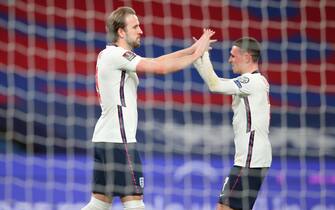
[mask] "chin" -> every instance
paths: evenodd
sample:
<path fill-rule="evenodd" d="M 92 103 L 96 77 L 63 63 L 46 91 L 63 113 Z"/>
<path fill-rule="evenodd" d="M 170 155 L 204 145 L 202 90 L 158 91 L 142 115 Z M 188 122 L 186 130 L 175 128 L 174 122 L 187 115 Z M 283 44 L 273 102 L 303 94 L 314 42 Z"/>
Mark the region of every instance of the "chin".
<path fill-rule="evenodd" d="M 136 48 L 140 47 L 140 42 L 134 42 L 133 44 L 133 48 Z"/>

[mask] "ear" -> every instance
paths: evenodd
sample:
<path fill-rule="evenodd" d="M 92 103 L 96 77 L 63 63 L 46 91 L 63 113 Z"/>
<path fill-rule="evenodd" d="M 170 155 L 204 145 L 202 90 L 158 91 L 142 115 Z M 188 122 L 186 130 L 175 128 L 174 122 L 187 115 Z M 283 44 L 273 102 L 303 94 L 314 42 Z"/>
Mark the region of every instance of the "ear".
<path fill-rule="evenodd" d="M 251 63 L 252 61 L 252 57 L 250 53 L 246 52 L 244 55 L 245 62 L 247 63 Z"/>
<path fill-rule="evenodd" d="M 125 34 L 125 30 L 121 28 L 118 29 L 118 34 L 120 38 L 124 38 L 126 33 Z"/>

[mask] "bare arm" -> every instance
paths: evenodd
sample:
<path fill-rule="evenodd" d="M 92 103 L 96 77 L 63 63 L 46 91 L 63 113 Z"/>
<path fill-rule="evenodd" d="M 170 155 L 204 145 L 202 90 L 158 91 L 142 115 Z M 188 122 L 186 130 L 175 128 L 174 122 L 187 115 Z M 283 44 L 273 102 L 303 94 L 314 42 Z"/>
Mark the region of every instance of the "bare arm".
<path fill-rule="evenodd" d="M 194 43 L 193 45 L 187 48 L 176 51 L 165 55 L 163 55 L 157 58 L 171 58 L 169 59 L 177 58 L 189 55 L 191 55 L 195 52 L 196 48 L 196 46 Z"/>
<path fill-rule="evenodd" d="M 192 63 L 203 54 L 208 47 L 210 38 L 214 33 L 213 31 L 206 29 L 201 37 L 195 44 L 188 48 L 155 58 L 146 58 L 141 60 L 136 67 L 136 71 L 141 72 L 154 73 L 161 74 L 165 74 L 173 72 L 178 71 L 186 67 Z"/>

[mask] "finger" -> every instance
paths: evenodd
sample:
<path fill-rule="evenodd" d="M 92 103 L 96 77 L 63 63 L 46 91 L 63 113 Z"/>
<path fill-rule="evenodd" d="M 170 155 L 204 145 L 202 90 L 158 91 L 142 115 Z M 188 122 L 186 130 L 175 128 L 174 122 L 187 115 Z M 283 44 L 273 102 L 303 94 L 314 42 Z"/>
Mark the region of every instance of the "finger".
<path fill-rule="evenodd" d="M 215 33 L 216 32 L 211 30 L 210 32 L 210 36 L 213 36 Z"/>

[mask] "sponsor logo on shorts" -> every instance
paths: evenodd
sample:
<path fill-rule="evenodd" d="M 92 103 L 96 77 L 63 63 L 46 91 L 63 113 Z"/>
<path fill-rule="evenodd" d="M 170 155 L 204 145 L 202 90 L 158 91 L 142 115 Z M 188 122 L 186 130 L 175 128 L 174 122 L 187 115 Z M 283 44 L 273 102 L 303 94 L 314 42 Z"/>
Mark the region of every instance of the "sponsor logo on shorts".
<path fill-rule="evenodd" d="M 229 177 L 226 177 L 223 185 L 222 188 L 220 195 L 220 197 L 223 197 L 225 193 L 224 190 L 225 186 L 228 182 L 229 181 Z"/>
<path fill-rule="evenodd" d="M 144 177 L 140 177 L 139 179 L 139 183 L 141 188 L 144 188 Z"/>

